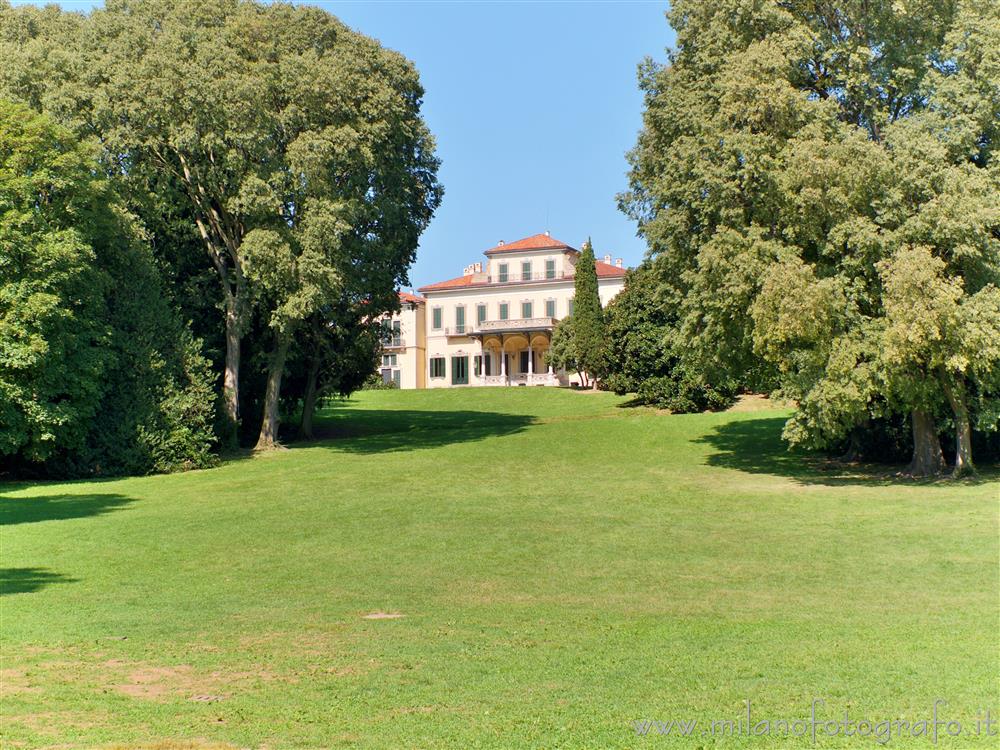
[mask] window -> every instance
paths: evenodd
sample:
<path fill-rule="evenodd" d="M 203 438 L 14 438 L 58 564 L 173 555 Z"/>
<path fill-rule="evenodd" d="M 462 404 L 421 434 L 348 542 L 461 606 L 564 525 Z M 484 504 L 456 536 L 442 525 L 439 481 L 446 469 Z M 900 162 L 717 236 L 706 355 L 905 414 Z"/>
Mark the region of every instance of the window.
<path fill-rule="evenodd" d="M 520 373 L 527 373 L 529 368 L 529 354 L 526 350 L 520 352 Z"/>
<path fill-rule="evenodd" d="M 568 313 L 571 317 L 572 316 L 574 311 L 574 298 L 571 298 L 568 302 Z"/>
<path fill-rule="evenodd" d="M 442 327 L 442 308 L 438 307 L 434 307 L 432 311 L 432 330 L 440 330 Z"/>
<path fill-rule="evenodd" d="M 499 305 L 499 320 L 507 320 L 509 316 L 509 305 L 505 302 L 501 302 Z"/>
<path fill-rule="evenodd" d="M 533 315 L 533 306 L 532 302 L 529 301 L 521 303 L 521 318 L 531 318 Z"/>
<path fill-rule="evenodd" d="M 545 279 L 555 279 L 556 275 L 555 268 L 555 260 L 550 259 L 545 261 Z"/>
<path fill-rule="evenodd" d="M 392 345 L 397 347 L 401 345 L 401 322 L 397 320 L 392 322 Z"/>
<path fill-rule="evenodd" d="M 465 306 L 457 306 L 455 309 L 455 329 L 456 333 L 465 333 Z"/>
<path fill-rule="evenodd" d="M 553 298 L 545 301 L 545 316 L 551 318 L 556 317 L 556 302 Z"/>
<path fill-rule="evenodd" d="M 397 354 L 388 354 L 382 356 L 382 363 L 383 367 L 395 367 L 397 364 Z"/>
<path fill-rule="evenodd" d="M 401 387 L 401 371 L 397 369 L 393 371 L 393 379 L 397 388 Z"/>
<path fill-rule="evenodd" d="M 481 324 L 486 321 L 487 315 L 487 306 L 484 302 L 477 305 L 477 324 Z"/>
<path fill-rule="evenodd" d="M 498 282 L 508 282 L 508 264 L 504 263 L 498 264 Z"/>
<path fill-rule="evenodd" d="M 453 385 L 464 384 L 468 384 L 468 356 L 452 356 L 452 377 L 451 382 Z"/>
<path fill-rule="evenodd" d="M 482 359 L 480 355 L 475 355 L 473 359 L 473 374 L 477 377 L 481 376 Z"/>
<path fill-rule="evenodd" d="M 522 280 L 530 280 L 532 276 L 532 265 L 530 261 L 524 261 L 521 265 Z"/>
<path fill-rule="evenodd" d="M 430 378 L 445 378 L 445 357 L 434 357 L 430 359 Z"/>
<path fill-rule="evenodd" d="M 385 345 L 389 345 L 391 341 L 392 335 L 391 321 L 387 319 L 383 319 L 381 322 L 381 328 L 382 340 Z"/>

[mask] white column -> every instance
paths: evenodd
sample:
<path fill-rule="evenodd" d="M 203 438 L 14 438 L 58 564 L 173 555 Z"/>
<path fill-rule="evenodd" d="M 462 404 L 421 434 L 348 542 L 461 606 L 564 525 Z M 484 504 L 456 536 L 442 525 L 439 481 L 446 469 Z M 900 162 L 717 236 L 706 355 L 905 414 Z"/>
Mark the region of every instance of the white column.
<path fill-rule="evenodd" d="M 483 340 L 481 340 L 480 372 L 479 375 L 481 383 L 486 383 L 486 356 L 487 356 Z"/>
<path fill-rule="evenodd" d="M 501 373 L 500 373 L 503 378 L 506 378 L 507 373 L 506 370 L 506 354 L 502 349 L 500 353 L 501 363 Z"/>
<path fill-rule="evenodd" d="M 528 352 L 529 356 L 528 361 L 528 379 L 530 383 L 530 381 L 533 374 L 533 351 L 529 340 L 528 348 Z"/>

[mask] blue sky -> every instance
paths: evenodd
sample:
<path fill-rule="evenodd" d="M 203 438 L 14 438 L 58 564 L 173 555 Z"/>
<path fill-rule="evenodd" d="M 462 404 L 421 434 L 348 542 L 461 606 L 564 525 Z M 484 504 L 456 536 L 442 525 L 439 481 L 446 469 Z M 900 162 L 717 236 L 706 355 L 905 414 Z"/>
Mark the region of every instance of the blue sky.
<path fill-rule="evenodd" d="M 636 83 L 636 66 L 647 54 L 662 62 L 674 36 L 664 17 L 666 2 L 620 2 L 316 2 L 353 28 L 408 56 L 417 65 L 426 93 L 423 113 L 437 141 L 437 152 L 443 163 L 439 175 L 445 189 L 444 201 L 421 240 L 418 258 L 410 274 L 413 287 L 455 276 L 499 240 L 511 241 L 543 230 L 577 247 L 589 235 L 599 256 L 608 252 L 634 266 L 643 258 L 644 244 L 635 235 L 635 224 L 617 210 L 615 195 L 627 187 L 625 153 L 633 146 L 641 123 L 642 97 Z M 95 3 L 63 1 L 63 8 L 85 10 Z"/>

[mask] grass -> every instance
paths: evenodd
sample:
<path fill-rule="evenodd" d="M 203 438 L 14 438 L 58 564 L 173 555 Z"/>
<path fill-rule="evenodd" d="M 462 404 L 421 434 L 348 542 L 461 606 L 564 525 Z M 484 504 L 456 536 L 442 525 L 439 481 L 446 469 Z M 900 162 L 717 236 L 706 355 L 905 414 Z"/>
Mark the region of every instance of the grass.
<path fill-rule="evenodd" d="M 226 748 L 808 747 L 813 738 L 710 736 L 709 721 L 739 719 L 751 700 L 753 721 L 805 718 L 817 697 L 821 719 L 928 720 L 938 698 L 941 718 L 963 722 L 963 736 L 951 739 L 942 725 L 937 747 L 996 747 L 999 738 L 973 734 L 983 709 L 998 717 L 1000 583 L 998 579 L 998 473 L 988 471 L 978 483 L 901 483 L 876 472 L 845 475 L 786 451 L 779 440 L 782 411 L 670 416 L 645 409 L 623 409 L 615 396 L 546 389 L 369 392 L 324 413 L 322 441 L 200 472 L 97 482 L 0 486 L 3 747 Z M 637 734 L 633 720 L 699 720 L 692 736 Z M 876 740 L 818 735 L 817 747 L 874 747 Z M 933 746 L 931 737 L 892 738 L 889 747 Z"/>

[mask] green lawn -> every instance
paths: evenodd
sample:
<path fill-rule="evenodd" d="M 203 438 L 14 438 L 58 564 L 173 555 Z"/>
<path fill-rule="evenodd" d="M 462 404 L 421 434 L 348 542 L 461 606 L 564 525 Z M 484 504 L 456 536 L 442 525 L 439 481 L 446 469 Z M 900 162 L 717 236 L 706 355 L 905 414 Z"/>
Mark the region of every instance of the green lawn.
<path fill-rule="evenodd" d="M 929 720 L 937 698 L 940 718 L 964 723 L 960 739 L 939 728 L 938 747 L 998 747 L 1000 738 L 973 734 L 982 709 L 1000 715 L 998 519 L 1000 482 L 994 469 L 972 483 L 913 483 L 838 473 L 786 452 L 780 441 L 781 410 L 674 416 L 623 407 L 615 396 L 548 389 L 368 392 L 324 413 L 325 441 L 200 472 L 100 482 L 0 486 L 3 747 L 86 747 L 179 741 L 163 747 L 203 747 L 215 742 L 255 748 L 812 747 L 813 739 L 709 735 L 711 720 L 737 720 L 752 702 L 753 722 L 804 719 L 818 697 L 820 719 Z M 634 720 L 699 720 L 691 736 L 638 735 Z M 876 740 L 818 735 L 815 747 L 877 747 Z M 927 736 L 890 740 L 888 747 L 933 746 Z"/>

